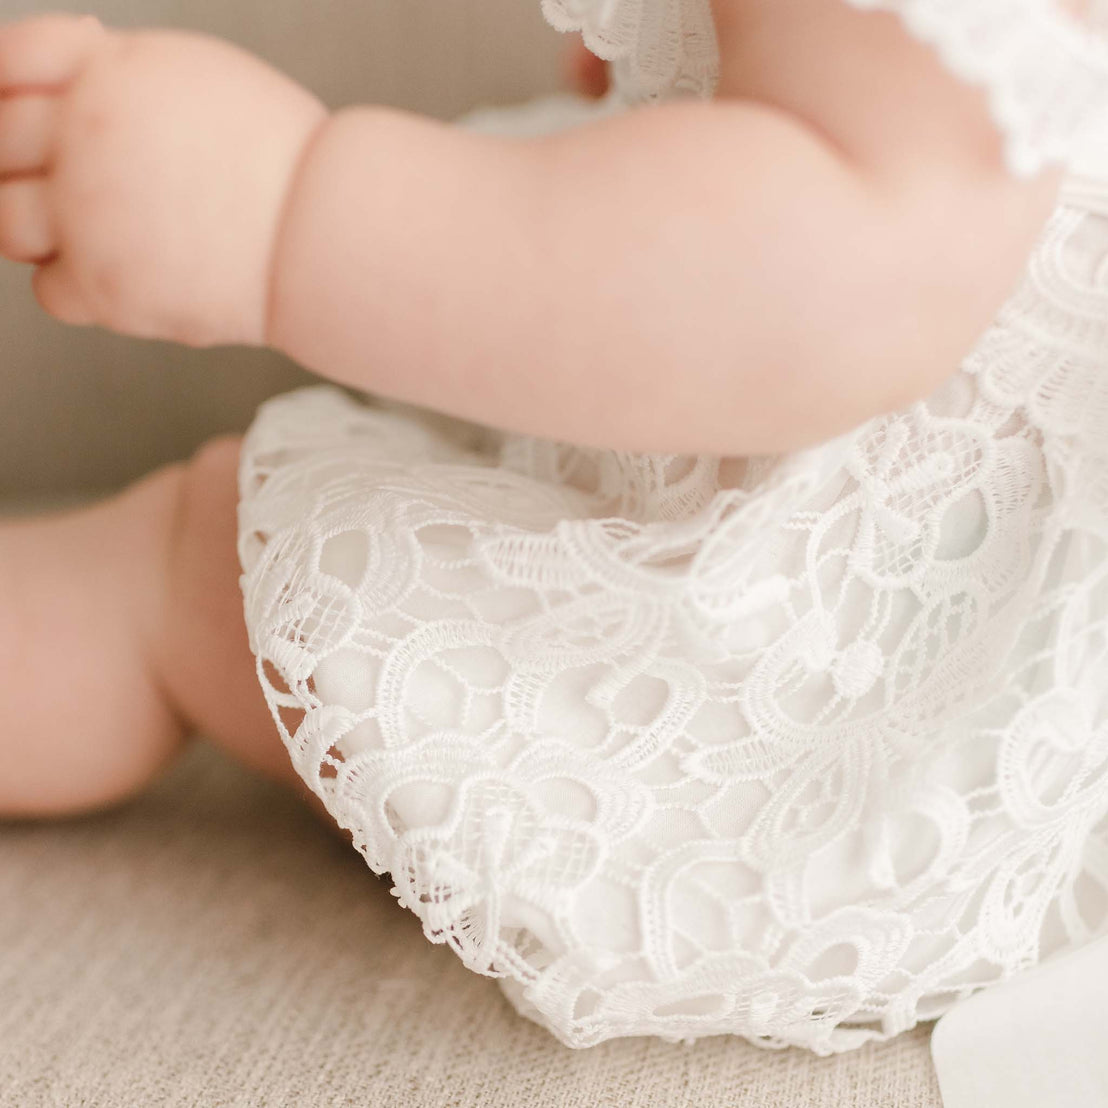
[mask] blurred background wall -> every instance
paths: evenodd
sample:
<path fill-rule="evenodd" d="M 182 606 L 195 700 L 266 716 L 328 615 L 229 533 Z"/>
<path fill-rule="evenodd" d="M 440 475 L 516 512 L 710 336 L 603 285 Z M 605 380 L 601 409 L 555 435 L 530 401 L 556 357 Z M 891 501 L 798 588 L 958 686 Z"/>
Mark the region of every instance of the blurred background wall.
<path fill-rule="evenodd" d="M 241 349 L 199 351 L 125 339 L 97 330 L 67 328 L 53 322 L 34 303 L 27 270 L 0 260 L 0 498 L 11 500 L 117 487 L 161 462 L 187 456 L 198 443 L 217 431 L 244 429 L 257 405 L 266 397 L 310 380 L 304 372 L 272 352 Z M 478 104 L 508 103 L 557 87 L 563 38 L 544 25 L 537 0 L 87 0 L 87 7 L 50 0 L 0 0 L 0 20 L 56 10 L 90 11 L 114 25 L 182 27 L 217 34 L 246 47 L 317 92 L 332 108 L 359 102 L 385 103 L 449 119 Z"/>

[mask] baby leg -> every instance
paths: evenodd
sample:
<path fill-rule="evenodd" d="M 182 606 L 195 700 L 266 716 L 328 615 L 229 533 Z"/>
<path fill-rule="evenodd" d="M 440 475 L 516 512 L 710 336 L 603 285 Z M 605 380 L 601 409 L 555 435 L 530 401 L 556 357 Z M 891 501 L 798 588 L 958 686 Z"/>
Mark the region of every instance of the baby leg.
<path fill-rule="evenodd" d="M 243 624 L 235 549 L 238 441 L 226 439 L 209 442 L 189 463 L 159 470 L 113 499 L 74 513 L 0 523 L 0 702 L 5 712 L 0 734 L 0 817 L 48 816 L 87 811 L 125 799 L 149 781 L 195 731 L 205 732 L 251 767 L 290 781 L 294 778 L 256 681 Z"/>

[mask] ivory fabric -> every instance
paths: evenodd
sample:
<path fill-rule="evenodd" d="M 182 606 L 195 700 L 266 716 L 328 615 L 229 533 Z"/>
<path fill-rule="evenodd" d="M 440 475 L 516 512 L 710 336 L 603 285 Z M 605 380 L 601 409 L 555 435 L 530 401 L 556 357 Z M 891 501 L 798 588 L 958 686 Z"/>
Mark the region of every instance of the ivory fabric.
<path fill-rule="evenodd" d="M 295 767 L 435 941 L 450 946 L 473 971 L 499 977 L 516 1007 L 572 1046 L 649 1033 L 677 1041 L 731 1032 L 767 1046 L 798 1044 L 826 1054 L 897 1034 L 1103 930 L 1108 918 L 1108 382 L 1108 174 L 1094 169 L 1108 76 L 1103 3 L 1078 17 L 1048 0 L 893 0 L 871 5 L 896 12 L 964 79 L 986 84 L 1014 173 L 1062 160 L 1072 170 L 1017 288 L 961 366 L 932 397 L 804 452 L 773 458 L 670 457 L 583 449 L 368 408 L 331 389 L 310 390 L 268 402 L 247 437 L 243 455 L 240 547 L 248 624 L 265 692 Z M 716 58 L 702 0 L 550 0 L 546 13 L 618 62 L 616 91 L 597 113 L 710 90 Z M 552 113 L 531 107 L 500 113 L 504 131 L 548 129 Z"/>
<path fill-rule="evenodd" d="M 197 746 L 157 788 L 125 808 L 95 818 L 41 825 L 0 825 L 0 1108 L 745 1108 L 941 1108 L 924 1030 L 847 1055 L 821 1060 L 804 1051 L 765 1052 L 732 1037 L 706 1040 L 691 1048 L 648 1039 L 622 1040 L 584 1051 L 571 1051 L 510 1009 L 493 983 L 467 972 L 448 950 L 427 945 L 414 918 L 400 908 L 354 852 L 285 791 L 245 774 L 205 746 Z"/>
<path fill-rule="evenodd" d="M 944 1015 L 932 1034 L 932 1052 L 945 1108 L 980 1108 L 986 1104 L 1014 1108 L 1099 1108 L 1108 1103 L 1108 1054 L 1105 1050 L 1104 982 L 1108 979 L 1108 936 L 1062 954 L 1007 982 L 978 993 Z"/>

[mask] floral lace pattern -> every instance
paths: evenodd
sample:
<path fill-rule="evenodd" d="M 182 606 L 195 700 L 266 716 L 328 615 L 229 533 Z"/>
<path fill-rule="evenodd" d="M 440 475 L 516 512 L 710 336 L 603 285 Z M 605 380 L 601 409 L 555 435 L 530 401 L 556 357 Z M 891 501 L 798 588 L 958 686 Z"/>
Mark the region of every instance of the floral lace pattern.
<path fill-rule="evenodd" d="M 935 47 L 953 73 L 988 90 L 993 117 L 1005 139 L 1009 166 L 1017 175 L 1033 174 L 1050 162 L 1071 163 L 1091 146 L 1108 144 L 1108 45 L 1104 0 L 1077 2 L 1062 0 L 844 0 L 856 8 L 896 12 L 915 36 Z M 619 93 L 630 103 L 658 99 L 682 92 L 709 97 L 717 82 L 719 63 L 710 0 L 542 0 L 546 17 L 559 31 L 581 31 L 590 50 L 614 62 Z"/>
<path fill-rule="evenodd" d="M 513 1004 L 573 1046 L 642 1033 L 683 1040 L 722 1032 L 829 1053 L 902 1032 L 971 993 L 1108 928 L 1108 376 L 1108 179 L 1071 177 L 1012 297 L 954 378 L 929 399 L 807 452 L 771 459 L 642 456 L 575 448 L 368 407 L 329 387 L 303 391 L 267 403 L 246 440 L 241 471 L 240 544 L 246 617 L 262 686 L 295 766 L 377 872 L 387 872 L 431 941 L 449 944 L 471 969 L 499 977 Z"/>
<path fill-rule="evenodd" d="M 962 369 L 934 398 L 801 456 L 750 460 L 627 456 L 516 438 L 482 444 L 321 388 L 270 401 L 250 434 L 244 456 L 241 548 L 247 617 L 263 686 L 297 768 L 435 942 L 448 942 L 473 970 L 502 976 L 515 1003 L 575 1046 L 632 1033 L 684 1038 L 726 1032 L 832 1052 L 907 1029 L 975 989 L 1103 929 L 1108 908 L 1108 428 L 1108 184 L 1074 181 L 1046 230 L 1019 289 Z"/>

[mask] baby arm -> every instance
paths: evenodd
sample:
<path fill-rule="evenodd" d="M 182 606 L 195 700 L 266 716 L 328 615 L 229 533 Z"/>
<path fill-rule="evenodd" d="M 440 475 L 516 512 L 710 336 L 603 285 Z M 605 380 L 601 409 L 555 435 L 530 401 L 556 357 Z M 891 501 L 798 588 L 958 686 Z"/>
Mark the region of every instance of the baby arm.
<path fill-rule="evenodd" d="M 378 109 L 354 109 L 335 116 L 318 138 L 295 184 L 277 257 L 271 320 L 272 340 L 302 362 L 343 381 L 485 422 L 541 435 L 624 448 L 735 453 L 771 451 L 819 440 L 926 395 L 952 373 L 1013 286 L 1054 199 L 1055 177 L 1024 183 L 1009 178 L 981 94 L 960 84 L 890 16 L 856 12 L 827 0 L 722 0 L 717 6 L 724 76 L 717 100 L 640 111 L 541 140 L 510 145 Z"/>
<path fill-rule="evenodd" d="M 196 344 L 267 341 L 333 379 L 507 428 L 608 446 L 735 453 L 778 449 L 818 439 L 926 393 L 951 370 L 1006 294 L 1049 207 L 1051 182 L 1011 183 L 994 158 L 955 149 L 898 158 L 917 139 L 866 143 L 844 123 L 858 113 L 815 118 L 776 89 L 746 88 L 726 63 L 720 99 L 637 112 L 555 137 L 525 142 L 490 139 L 386 109 L 354 109 L 331 116 L 300 87 L 225 43 L 179 34 L 110 35 L 94 24 L 54 18 L 3 29 L 0 44 L 0 253 L 39 264 L 35 287 L 44 306 L 63 319 Z M 907 96 L 935 98 L 955 134 L 966 105 L 949 103 L 952 80 L 936 68 L 919 74 L 894 57 Z M 897 27 L 885 26 L 903 49 L 913 49 Z M 918 113 L 919 131 L 936 128 L 929 113 Z"/>

